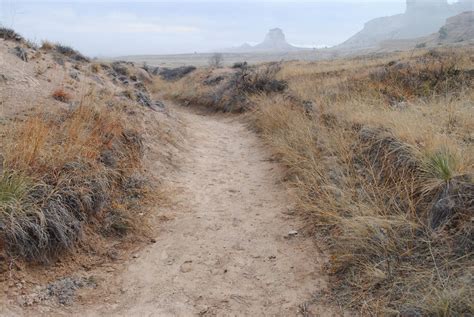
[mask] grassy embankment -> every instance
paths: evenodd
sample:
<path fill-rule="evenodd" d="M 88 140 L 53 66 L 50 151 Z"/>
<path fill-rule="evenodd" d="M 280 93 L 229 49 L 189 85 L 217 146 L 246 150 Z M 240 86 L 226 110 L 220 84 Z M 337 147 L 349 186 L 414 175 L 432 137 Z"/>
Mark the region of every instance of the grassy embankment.
<path fill-rule="evenodd" d="M 3 169 L 0 181 L 0 198 L 1 240 L 4 249 L 13 256 L 20 256 L 30 260 L 44 260 L 74 246 L 84 232 L 84 227 L 88 225 L 95 226 L 102 232 L 123 234 L 129 228 L 133 227 L 133 218 L 128 213 L 127 202 L 145 193 L 142 180 L 139 175 L 141 157 L 143 150 L 142 140 L 136 129 L 128 124 L 120 112 L 109 109 L 104 105 L 86 98 L 77 109 L 54 114 L 40 114 L 25 121 L 17 122 L 1 127 L 7 137 L 2 140 Z"/>
<path fill-rule="evenodd" d="M 51 93 L 51 103 L 59 101 L 67 106 L 61 107 L 45 104 L 32 105 L 34 110 L 2 119 L 0 132 L 0 257 L 8 262 L 22 259 L 33 263 L 48 261 L 55 258 L 63 252 L 72 250 L 80 241 L 88 240 L 91 246 L 103 237 L 121 237 L 130 232 L 138 232 L 144 227 L 145 217 L 138 216 L 151 198 L 148 194 L 150 183 L 141 171 L 144 151 L 142 122 L 138 113 L 146 111 L 136 101 L 121 97 L 120 93 L 121 86 L 110 81 L 110 85 L 114 90 L 79 87 L 76 91 L 66 91 L 61 87 Z M 110 66 L 93 63 L 76 51 L 66 46 L 44 42 L 41 48 L 25 40 L 11 30 L 1 29 L 0 35 L 7 40 L 16 42 L 18 46 L 34 50 L 36 63 L 46 60 L 39 57 L 51 54 L 61 54 L 61 64 L 48 67 L 51 73 L 59 69 L 58 77 L 72 69 L 86 76 L 94 76 L 101 72 L 105 81 L 109 80 L 103 68 Z M 36 74 L 39 86 L 46 76 Z M 74 93 L 74 102 L 70 101 Z"/>

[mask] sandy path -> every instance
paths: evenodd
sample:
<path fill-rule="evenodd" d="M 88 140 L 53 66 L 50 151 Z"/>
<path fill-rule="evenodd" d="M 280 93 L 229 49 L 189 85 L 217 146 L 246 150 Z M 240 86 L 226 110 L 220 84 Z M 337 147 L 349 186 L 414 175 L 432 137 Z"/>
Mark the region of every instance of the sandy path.
<path fill-rule="evenodd" d="M 172 209 L 165 212 L 172 215 L 174 219 L 159 226 L 156 235 L 156 243 L 146 247 L 131 261 L 111 285 L 111 292 L 103 304 L 86 305 L 70 308 L 70 313 L 85 316 L 295 316 L 299 314 L 299 306 L 324 287 L 325 281 L 318 268 L 322 261 L 310 237 L 300 235 L 288 238 L 289 231 L 296 230 L 304 226 L 296 216 L 288 215 L 292 208 L 288 195 L 283 185 L 279 183 L 282 173 L 277 163 L 273 162 L 258 137 L 234 117 L 202 115 L 183 109 L 178 109 L 187 125 L 189 147 L 177 176 L 173 178 L 173 186 L 178 188 Z M 330 312 L 322 308 L 317 308 L 317 316 L 333 316 Z"/>

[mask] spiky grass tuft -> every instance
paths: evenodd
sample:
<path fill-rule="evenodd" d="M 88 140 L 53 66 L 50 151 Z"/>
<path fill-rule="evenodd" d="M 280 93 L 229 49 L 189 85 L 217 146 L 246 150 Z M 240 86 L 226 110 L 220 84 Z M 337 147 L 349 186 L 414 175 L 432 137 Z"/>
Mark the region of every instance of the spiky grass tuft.
<path fill-rule="evenodd" d="M 26 195 L 31 187 L 32 182 L 28 178 L 21 175 L 17 173 L 9 171 L 4 171 L 0 178 L 0 203 L 1 207 L 0 208 L 4 209 L 8 204 L 20 202 Z"/>
<path fill-rule="evenodd" d="M 444 182 L 448 182 L 453 179 L 456 175 L 459 164 L 459 160 L 448 148 L 443 148 L 432 153 L 428 154 L 426 160 L 424 164 L 424 170 L 426 173 L 428 175 Z"/>

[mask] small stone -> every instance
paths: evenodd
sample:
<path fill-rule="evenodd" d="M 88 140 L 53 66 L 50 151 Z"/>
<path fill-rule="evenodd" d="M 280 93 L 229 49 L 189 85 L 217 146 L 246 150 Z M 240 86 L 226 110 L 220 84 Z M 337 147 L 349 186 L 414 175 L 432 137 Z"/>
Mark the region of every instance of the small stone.
<path fill-rule="evenodd" d="M 199 316 L 203 316 L 207 314 L 209 310 L 209 309 L 210 308 L 206 307 L 202 309 L 201 309 L 199 313 Z"/>
<path fill-rule="evenodd" d="M 133 257 L 135 259 L 139 257 L 138 254 L 134 254 Z"/>
<path fill-rule="evenodd" d="M 5 83 L 9 80 L 8 79 L 4 74 L 0 74 L 0 83 Z"/>
<path fill-rule="evenodd" d="M 292 230 L 288 232 L 288 236 L 290 237 L 294 237 L 294 236 L 298 235 L 298 231 L 294 230 Z"/>
<path fill-rule="evenodd" d="M 295 215 L 296 211 L 294 210 L 296 209 L 290 208 L 287 209 L 282 211 L 282 214 L 290 216 Z"/>
<path fill-rule="evenodd" d="M 163 102 L 159 101 L 155 101 L 154 105 L 156 105 L 154 106 L 160 109 L 165 109 L 165 104 Z"/>
<path fill-rule="evenodd" d="M 183 273 L 187 273 L 191 271 L 192 269 L 192 261 L 186 261 L 181 265 L 180 270 Z"/>
<path fill-rule="evenodd" d="M 19 46 L 18 46 L 13 49 L 13 53 L 22 60 L 26 62 L 28 62 L 28 56 L 26 50 Z"/>

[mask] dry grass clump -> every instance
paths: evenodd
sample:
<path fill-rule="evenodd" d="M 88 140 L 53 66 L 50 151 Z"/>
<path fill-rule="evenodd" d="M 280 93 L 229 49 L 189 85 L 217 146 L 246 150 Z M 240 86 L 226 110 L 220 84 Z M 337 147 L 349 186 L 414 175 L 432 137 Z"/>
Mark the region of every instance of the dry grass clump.
<path fill-rule="evenodd" d="M 90 66 L 90 68 L 91 72 L 95 74 L 99 73 L 102 69 L 102 67 L 100 63 L 92 63 Z"/>
<path fill-rule="evenodd" d="M 49 41 L 45 40 L 44 39 L 41 43 L 41 45 L 40 49 L 47 51 L 50 51 L 54 49 L 55 48 L 55 44 Z"/>
<path fill-rule="evenodd" d="M 418 56 L 394 55 L 377 59 L 307 63 L 286 63 L 277 77 L 288 82 L 293 97 L 273 94 L 254 95 L 251 99 L 256 106 L 250 116 L 254 126 L 273 147 L 287 166 L 300 200 L 300 206 L 327 245 L 330 258 L 329 268 L 334 293 L 341 302 L 364 315 L 424 316 L 466 316 L 474 313 L 473 291 L 474 257 L 474 153 L 472 128 L 474 124 L 472 105 L 474 101 L 470 73 L 470 52 L 458 51 L 434 55 L 430 53 Z M 386 102 L 387 92 L 396 92 L 401 99 L 409 101 L 404 107 L 394 107 Z M 372 74 L 389 67 L 388 73 L 375 80 Z M 400 59 L 394 64 L 387 66 L 387 59 Z M 395 64 L 412 65 L 394 70 Z"/>
<path fill-rule="evenodd" d="M 66 91 L 62 88 L 58 88 L 52 93 L 52 97 L 56 100 L 66 103 L 70 102 L 72 99 L 72 95 L 68 92 Z"/>
<path fill-rule="evenodd" d="M 8 127 L 9 133 L 2 143 L 3 166 L 0 178 L 0 248 L 13 255 L 36 261 L 46 260 L 62 251 L 71 249 L 82 236 L 86 226 L 94 226 L 101 232 L 122 234 L 124 229 L 133 227 L 134 219 L 127 207 L 133 197 L 140 197 L 143 183 L 138 175 L 143 148 L 141 139 L 136 130 L 130 129 L 130 124 L 126 124 L 121 113 L 104 105 L 97 105 L 97 101 L 88 96 L 77 109 L 65 111 L 59 114 L 41 114 Z"/>

